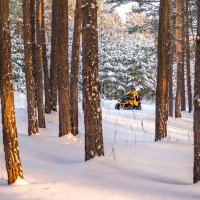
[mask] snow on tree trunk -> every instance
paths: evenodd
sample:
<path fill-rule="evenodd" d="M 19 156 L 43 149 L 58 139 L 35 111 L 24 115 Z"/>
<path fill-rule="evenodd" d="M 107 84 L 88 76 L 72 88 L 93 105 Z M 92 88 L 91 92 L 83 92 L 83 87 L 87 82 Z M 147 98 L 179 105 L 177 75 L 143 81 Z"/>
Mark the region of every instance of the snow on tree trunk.
<path fill-rule="evenodd" d="M 98 47 L 97 12 L 97 4 L 96 0 L 83 0 L 83 25 L 82 41 L 83 53 L 83 108 L 84 113 L 85 135 L 85 159 L 86 161 L 95 157 L 96 156 L 103 156 L 104 154 L 103 142 L 102 125 L 102 114 L 100 102 L 100 84 L 98 74 Z"/>

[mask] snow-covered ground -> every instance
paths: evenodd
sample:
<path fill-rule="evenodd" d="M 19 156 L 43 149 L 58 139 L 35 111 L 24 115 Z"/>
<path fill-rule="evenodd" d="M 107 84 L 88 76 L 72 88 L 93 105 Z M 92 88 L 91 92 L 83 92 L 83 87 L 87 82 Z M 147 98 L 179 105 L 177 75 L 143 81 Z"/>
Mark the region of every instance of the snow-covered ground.
<path fill-rule="evenodd" d="M 67 136 L 60 138 L 58 136 L 58 116 L 56 112 L 46 116 L 47 129 L 39 129 L 39 134 L 34 136 L 29 137 L 27 131 L 27 122 L 26 101 L 23 95 L 16 94 L 16 110 L 17 124 L 21 158 L 25 181 L 18 180 L 14 185 L 7 186 L 2 137 L 0 143 L 0 171 L 1 175 L 0 186 L 0 200 L 22 200 L 26 199 L 31 200 L 103 200 L 164 200 L 185 200 L 200 199 L 200 184 L 192 184 L 193 156 L 193 148 L 192 115 L 184 111 L 182 119 L 169 118 L 168 127 L 168 131 L 169 135 L 167 139 L 161 142 L 154 142 L 155 118 L 155 105 L 142 102 L 142 111 L 137 111 L 113 110 L 115 101 L 102 101 L 103 115 L 103 130 L 105 153 L 105 157 L 97 158 L 87 162 L 84 161 L 84 136 L 83 115 L 80 109 L 79 113 L 80 125 L 80 133 L 79 137 Z M 2 128 L 0 124 L 0 133 Z"/>

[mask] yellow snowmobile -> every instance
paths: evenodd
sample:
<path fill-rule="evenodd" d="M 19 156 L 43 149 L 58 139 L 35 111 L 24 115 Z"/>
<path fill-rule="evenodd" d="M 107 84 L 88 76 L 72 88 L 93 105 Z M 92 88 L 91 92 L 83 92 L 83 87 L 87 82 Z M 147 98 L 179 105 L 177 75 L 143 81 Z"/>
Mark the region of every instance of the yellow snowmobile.
<path fill-rule="evenodd" d="M 115 105 L 115 109 L 120 109 L 131 110 L 135 109 L 136 110 L 141 110 L 141 102 L 142 98 L 138 96 L 138 92 L 134 90 L 133 91 L 129 91 L 126 95 L 120 97 L 122 98 L 118 99 L 118 103 Z"/>

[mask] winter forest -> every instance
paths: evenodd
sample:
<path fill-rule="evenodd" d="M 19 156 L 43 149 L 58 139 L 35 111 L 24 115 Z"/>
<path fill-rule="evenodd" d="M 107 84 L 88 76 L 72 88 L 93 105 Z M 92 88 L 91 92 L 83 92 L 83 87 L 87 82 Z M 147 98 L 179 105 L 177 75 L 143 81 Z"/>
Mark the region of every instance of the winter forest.
<path fill-rule="evenodd" d="M 11 0 L 0 0 L 0 114 L 1 118 L 0 129 L 0 200 L 98 200 L 102 199 L 125 200 L 195 200 L 200 199 L 200 44 L 200 1 L 196 0 Z"/>

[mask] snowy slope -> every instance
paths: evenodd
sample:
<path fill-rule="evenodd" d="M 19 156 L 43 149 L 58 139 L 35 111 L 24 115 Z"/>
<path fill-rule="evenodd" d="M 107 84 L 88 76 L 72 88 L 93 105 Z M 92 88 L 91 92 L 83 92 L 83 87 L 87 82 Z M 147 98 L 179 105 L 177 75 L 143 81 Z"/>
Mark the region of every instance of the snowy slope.
<path fill-rule="evenodd" d="M 40 129 L 40 134 L 29 137 L 27 131 L 27 123 L 26 102 L 24 97 L 16 93 L 16 108 L 17 122 L 20 150 L 20 155 L 26 183 L 19 180 L 15 185 L 7 186 L 3 147 L 1 137 L 0 156 L 0 170 L 1 174 L 0 187 L 0 200 L 22 200 L 26 199 L 35 200 L 67 200 L 98 200 L 103 199 L 122 200 L 185 200 L 200 199 L 200 195 L 199 184 L 192 184 L 193 150 L 192 115 L 185 112 L 182 119 L 177 119 L 169 118 L 168 127 L 169 136 L 165 141 L 154 143 L 155 110 L 155 105 L 144 103 L 142 111 L 126 111 L 122 110 L 118 111 L 114 110 L 115 101 L 102 101 L 103 113 L 103 129 L 104 135 L 105 157 L 97 158 L 84 163 L 84 139 L 83 116 L 81 109 L 79 113 L 80 125 L 80 134 L 78 137 L 68 136 L 61 138 L 58 137 L 58 116 L 56 112 L 46 116 L 47 129 Z"/>

